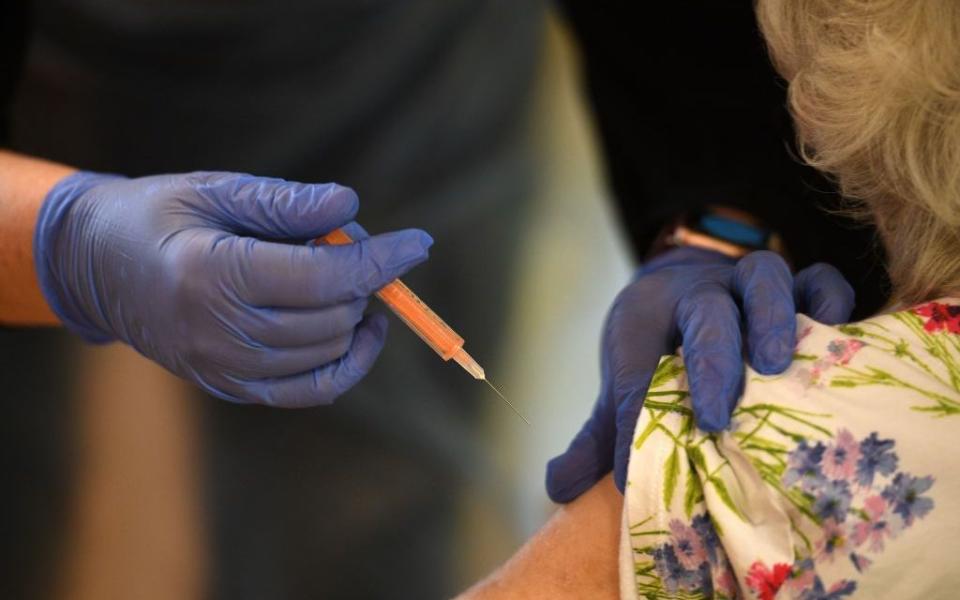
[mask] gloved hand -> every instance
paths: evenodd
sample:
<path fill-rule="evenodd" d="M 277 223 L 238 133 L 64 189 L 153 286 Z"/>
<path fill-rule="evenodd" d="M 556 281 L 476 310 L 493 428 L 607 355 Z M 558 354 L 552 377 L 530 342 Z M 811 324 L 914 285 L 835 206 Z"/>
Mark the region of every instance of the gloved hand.
<path fill-rule="evenodd" d="M 375 236 L 347 246 L 312 246 L 302 243 L 351 222 L 359 207 L 354 191 L 334 184 L 305 184 L 232 173 L 195 173 L 131 179 L 83 172 L 66 177 L 50 191 L 41 209 L 34 242 L 37 271 L 45 297 L 66 326 L 91 342 L 122 340 L 146 356 L 224 400 L 295 408 L 328 403 L 358 382 L 370 370 L 384 343 L 387 323 L 382 315 L 363 318 L 369 295 L 427 258 L 432 239 L 420 230 L 407 230 Z"/>
<path fill-rule="evenodd" d="M 822 323 L 835 324 L 847 321 L 854 304 L 853 289 L 836 269 L 824 263 L 810 266 L 793 277 L 784 260 L 772 252 L 754 252 L 737 261 L 713 251 L 687 247 L 674 249 L 645 264 L 614 302 L 606 320 L 602 344 L 602 387 L 591 416 L 563 454 L 550 461 L 547 468 L 547 492 L 554 502 L 571 502 L 613 469 L 616 486 L 623 492 L 633 432 L 650 381 L 661 356 L 674 353 L 681 341 L 696 424 L 705 431 L 719 431 L 727 426 L 743 386 L 744 373 L 741 329 L 745 327 L 747 356 L 754 369 L 763 374 L 781 373 L 791 362 L 796 339 L 795 312 L 804 312 Z"/>

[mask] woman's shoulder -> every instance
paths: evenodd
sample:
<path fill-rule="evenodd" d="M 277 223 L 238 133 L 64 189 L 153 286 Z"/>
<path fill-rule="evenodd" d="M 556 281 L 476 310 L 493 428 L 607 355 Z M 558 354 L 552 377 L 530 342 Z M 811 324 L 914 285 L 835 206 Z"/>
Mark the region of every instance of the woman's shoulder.
<path fill-rule="evenodd" d="M 625 597 L 738 597 L 771 597 L 784 587 L 783 597 L 841 598 L 859 592 L 866 597 L 936 597 L 946 583 L 960 585 L 948 558 L 924 541 L 937 539 L 940 550 L 957 544 L 960 533 L 960 470 L 953 444 L 960 421 L 960 301 L 940 300 L 849 324 L 830 327 L 799 315 L 795 361 L 783 375 L 763 376 L 746 367 L 746 385 L 729 430 L 713 435 L 697 430 L 689 402 L 682 357 L 664 357 L 655 374 L 636 428 L 628 472 L 624 518 L 627 530 L 621 558 Z"/>

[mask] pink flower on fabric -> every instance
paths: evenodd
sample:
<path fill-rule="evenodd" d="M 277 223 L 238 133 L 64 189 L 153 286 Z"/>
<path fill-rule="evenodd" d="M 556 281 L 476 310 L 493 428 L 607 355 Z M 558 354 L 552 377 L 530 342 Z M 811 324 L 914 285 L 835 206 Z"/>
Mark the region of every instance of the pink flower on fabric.
<path fill-rule="evenodd" d="M 936 302 L 930 302 L 913 308 L 913 312 L 922 317 L 928 317 L 924 324 L 924 329 L 929 332 L 946 331 L 956 334 L 960 333 L 960 306 L 949 305 Z"/>
<path fill-rule="evenodd" d="M 796 376 L 805 387 L 820 385 L 820 379 L 822 375 L 836 365 L 846 365 L 865 344 L 861 341 L 856 339 L 838 339 L 830 342 L 827 347 L 827 354 L 813 362 L 810 369 L 802 368 L 796 372 Z"/>
<path fill-rule="evenodd" d="M 729 598 L 733 598 L 737 596 L 737 582 L 731 570 L 724 568 L 718 572 L 714 571 L 714 588 L 717 593 Z"/>
<path fill-rule="evenodd" d="M 834 340 L 829 343 L 827 348 L 835 364 L 846 365 L 864 345 L 862 341 L 854 339 L 848 339 L 846 340 Z"/>
<path fill-rule="evenodd" d="M 823 537 L 817 542 L 818 558 L 825 558 L 831 563 L 836 555 L 844 553 L 848 542 L 847 532 L 845 528 L 838 523 L 832 518 L 828 518 L 823 523 L 822 529 Z"/>
<path fill-rule="evenodd" d="M 869 541 L 869 550 L 875 552 L 883 552 L 885 539 L 895 537 L 901 527 L 899 523 L 900 519 L 888 512 L 887 502 L 879 494 L 867 498 L 864 502 L 864 510 L 869 520 L 857 522 L 854 526 L 851 538 L 853 543 L 858 547 Z"/>
<path fill-rule="evenodd" d="M 853 564 L 857 571 L 861 573 L 867 570 L 872 563 L 870 559 L 862 555 L 855 552 L 850 552 L 850 559 L 852 564 Z"/>
<path fill-rule="evenodd" d="M 799 593 L 813 586 L 816 575 L 815 571 L 812 567 L 812 561 L 810 561 L 811 568 L 802 569 L 793 573 L 786 583 L 786 588 L 795 596 L 801 595 Z"/>
<path fill-rule="evenodd" d="M 799 368 L 795 373 L 795 377 L 801 384 L 804 388 L 808 388 L 816 383 L 819 376 L 819 372 L 815 373 L 809 369 L 805 368 Z"/>
<path fill-rule="evenodd" d="M 679 562 L 685 569 L 696 571 L 702 563 L 708 559 L 700 536 L 692 527 L 688 526 L 678 519 L 672 519 L 669 526 L 673 535 L 674 551 Z"/>
<path fill-rule="evenodd" d="M 859 444 L 849 430 L 841 428 L 833 444 L 827 447 L 822 460 L 822 468 L 824 473 L 828 478 L 836 480 L 852 480 L 856 471 L 856 466 L 861 454 Z"/>
<path fill-rule="evenodd" d="M 840 580 L 831 585 L 827 592 L 825 598 L 840 598 L 852 594 L 856 588 L 856 584 L 854 581 L 846 580 Z"/>
<path fill-rule="evenodd" d="M 833 362 L 831 357 L 828 357 L 819 359 L 813 363 L 811 369 L 801 368 L 796 372 L 796 376 L 806 388 L 816 385 L 819 386 L 821 377 L 823 373 L 833 366 Z"/>

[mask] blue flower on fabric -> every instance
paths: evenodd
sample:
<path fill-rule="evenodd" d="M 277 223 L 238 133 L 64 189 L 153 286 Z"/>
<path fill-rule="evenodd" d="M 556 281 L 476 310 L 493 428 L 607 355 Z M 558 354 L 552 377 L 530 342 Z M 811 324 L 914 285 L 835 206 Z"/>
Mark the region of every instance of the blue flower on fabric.
<path fill-rule="evenodd" d="M 844 580 L 838 581 L 828 589 L 825 589 L 821 579 L 816 577 L 812 587 L 804 591 L 800 596 L 800 600 L 836 600 L 853 594 L 856 589 L 856 584 L 854 581 Z"/>
<path fill-rule="evenodd" d="M 872 485 L 876 474 L 890 475 L 895 471 L 898 463 L 898 456 L 892 451 L 895 441 L 887 439 L 883 440 L 878 438 L 877 433 L 873 432 L 870 436 L 862 440 L 860 444 L 860 456 L 856 466 L 856 475 L 857 481 L 861 486 L 868 487 Z"/>
<path fill-rule="evenodd" d="M 845 552 L 848 545 L 848 536 L 846 527 L 840 525 L 834 519 L 830 518 L 825 520 L 822 527 L 823 537 L 817 542 L 818 558 L 825 558 L 831 562 L 833 561 L 835 555 Z"/>
<path fill-rule="evenodd" d="M 652 552 L 657 572 L 666 590 L 671 593 L 675 593 L 677 589 L 681 589 L 690 591 L 695 590 L 699 587 L 699 572 L 691 571 L 682 566 L 671 544 L 664 544 Z"/>
<path fill-rule="evenodd" d="M 876 431 L 858 442 L 849 430 L 841 428 L 828 444 L 799 439 L 793 451 L 789 453 L 782 483 L 802 490 L 802 502 L 808 502 L 808 514 L 820 525 L 814 548 L 807 542 L 808 555 L 799 555 L 786 577 L 782 568 L 778 572 L 767 568 L 761 558 L 754 562 L 746 580 L 747 586 L 756 592 L 760 600 L 774 600 L 782 584 L 789 597 L 807 600 L 839 600 L 855 593 L 858 584 L 853 579 L 840 579 L 827 586 L 816 571 L 821 563 L 835 563 L 836 557 L 847 557 L 857 573 L 864 573 L 874 561 L 864 553 L 882 553 L 886 543 L 897 536 L 915 521 L 933 510 L 935 501 L 924 495 L 935 482 L 932 476 L 920 477 L 897 471 L 898 463 L 894 440 L 879 438 Z M 834 345 L 834 354 L 841 355 L 844 348 Z M 710 539 L 706 533 L 699 533 L 701 539 Z M 712 549 L 704 542 L 704 553 Z M 704 519 L 703 528 L 710 524 Z M 787 567 L 780 563 L 774 567 Z"/>
<path fill-rule="evenodd" d="M 704 598 L 710 598 L 714 597 L 714 593 L 713 580 L 711 574 L 711 565 L 705 561 L 699 565 L 697 572 L 698 581 L 697 588 L 702 594 Z"/>
<path fill-rule="evenodd" d="M 907 526 L 911 525 L 915 518 L 921 518 L 931 511 L 934 505 L 933 500 L 920 495 L 933 485 L 933 477 L 929 476 L 917 478 L 905 473 L 898 473 L 893 480 L 881 493 L 882 497 L 893 506 L 893 512 L 901 516 Z"/>
<path fill-rule="evenodd" d="M 792 577 L 797 578 L 803 573 L 812 572 L 814 569 L 815 564 L 813 560 L 809 557 L 804 559 L 796 561 L 794 564 L 794 572 Z"/>
<path fill-rule="evenodd" d="M 686 570 L 696 570 L 700 564 L 707 561 L 707 555 L 700 536 L 695 530 L 678 519 L 673 519 L 669 524 L 672 535 L 672 547 L 679 562 Z"/>
<path fill-rule="evenodd" d="M 804 491 L 812 493 L 820 487 L 825 481 L 821 468 L 821 463 L 826 448 L 820 441 L 814 446 L 809 446 L 805 440 L 801 440 L 798 446 L 788 456 L 788 467 L 782 478 L 782 483 L 786 486 L 791 486 L 798 482 Z"/>
<path fill-rule="evenodd" d="M 851 502 L 851 495 L 849 484 L 845 481 L 831 481 L 824 484 L 820 489 L 812 507 L 814 513 L 822 520 L 832 519 L 838 523 L 844 522 Z"/>
<path fill-rule="evenodd" d="M 691 525 L 700 537 L 707 555 L 708 559 L 711 564 L 716 564 L 718 560 L 717 550 L 720 545 L 720 540 L 714 528 L 712 523 L 706 513 L 694 516 Z"/>

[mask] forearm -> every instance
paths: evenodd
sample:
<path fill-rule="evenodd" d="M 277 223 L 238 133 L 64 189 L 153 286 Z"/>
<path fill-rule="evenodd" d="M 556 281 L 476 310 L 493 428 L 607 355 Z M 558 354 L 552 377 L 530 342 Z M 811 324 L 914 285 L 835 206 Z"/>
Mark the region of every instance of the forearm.
<path fill-rule="evenodd" d="M 471 600 L 592 598 L 598 599 L 619 597 L 618 571 L 618 552 L 623 498 L 613 485 L 612 477 L 607 476 L 590 490 L 571 503 L 560 508 L 540 531 L 532 538 L 501 568 L 460 596 L 457 600 Z"/>
<path fill-rule="evenodd" d="M 0 283 L 0 325 L 51 325 L 59 323 L 41 293 L 34 265 L 32 241 L 40 207 L 46 195 L 56 182 L 76 170 L 66 166 L 5 151 L 0 149 Z"/>

